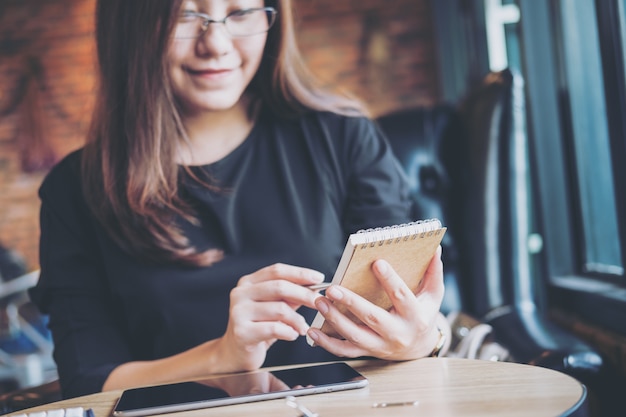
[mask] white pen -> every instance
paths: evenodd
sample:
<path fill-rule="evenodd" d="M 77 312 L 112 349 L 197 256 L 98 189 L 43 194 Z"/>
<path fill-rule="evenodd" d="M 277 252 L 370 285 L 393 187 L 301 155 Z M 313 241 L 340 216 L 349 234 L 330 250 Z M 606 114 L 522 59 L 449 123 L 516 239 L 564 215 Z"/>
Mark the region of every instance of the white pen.
<path fill-rule="evenodd" d="M 324 290 L 330 286 L 332 284 L 329 282 L 322 282 L 322 283 L 310 285 L 306 287 L 314 291 Z"/>

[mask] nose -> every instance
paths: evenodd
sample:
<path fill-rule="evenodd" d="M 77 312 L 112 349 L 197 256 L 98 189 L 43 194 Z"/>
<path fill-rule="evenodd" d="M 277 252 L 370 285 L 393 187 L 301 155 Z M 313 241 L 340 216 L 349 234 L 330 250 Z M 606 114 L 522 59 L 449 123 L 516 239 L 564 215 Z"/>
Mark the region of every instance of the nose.
<path fill-rule="evenodd" d="M 206 27 L 198 39 L 197 46 L 198 52 L 203 55 L 207 54 L 216 55 L 222 55 L 228 52 L 232 49 L 233 45 L 231 37 L 225 27 L 223 22 L 219 21 L 211 21 L 206 23 Z"/>

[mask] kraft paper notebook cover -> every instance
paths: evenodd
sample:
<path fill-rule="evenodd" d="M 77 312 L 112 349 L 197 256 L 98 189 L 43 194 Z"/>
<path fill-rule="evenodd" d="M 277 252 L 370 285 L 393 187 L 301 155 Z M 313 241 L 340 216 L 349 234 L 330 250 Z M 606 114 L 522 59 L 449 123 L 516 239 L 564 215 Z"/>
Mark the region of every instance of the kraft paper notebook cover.
<path fill-rule="evenodd" d="M 378 259 L 385 259 L 415 293 L 429 264 L 446 231 L 438 219 L 428 219 L 400 225 L 361 231 L 350 235 L 332 281 L 332 285 L 340 285 L 353 291 L 377 305 L 387 310 L 391 309 L 392 303 L 371 269 L 372 263 Z M 334 330 L 324 319 L 321 314 L 317 313 L 311 326 L 320 329 L 330 335 L 337 336 Z M 339 305 L 339 309 L 356 322 L 360 321 Z M 308 343 L 313 346 L 313 340 L 307 336 Z"/>

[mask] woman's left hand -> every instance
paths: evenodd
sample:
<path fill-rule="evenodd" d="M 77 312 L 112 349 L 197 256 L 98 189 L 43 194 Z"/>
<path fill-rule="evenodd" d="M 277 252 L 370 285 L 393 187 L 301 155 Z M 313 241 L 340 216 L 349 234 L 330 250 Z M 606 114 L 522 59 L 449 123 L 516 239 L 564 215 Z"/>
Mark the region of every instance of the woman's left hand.
<path fill-rule="evenodd" d="M 317 308 L 332 326 L 345 340 L 331 337 L 314 328 L 309 329 L 308 335 L 314 340 L 315 344 L 338 356 L 350 357 L 369 356 L 392 360 L 403 360 L 414 359 L 426 356 L 432 352 L 440 337 L 436 322 L 441 315 L 439 311 L 444 294 L 443 273 L 443 265 L 441 259 L 441 246 L 428 266 L 418 292 L 414 294 L 386 261 L 378 259 L 372 266 L 374 274 L 382 285 L 394 305 L 391 310 L 387 311 L 371 303 L 348 289 L 338 286 L 331 286 L 326 291 L 326 297 L 319 297 L 315 302 Z M 338 310 L 333 303 L 342 305 L 363 322 L 358 325 Z"/>

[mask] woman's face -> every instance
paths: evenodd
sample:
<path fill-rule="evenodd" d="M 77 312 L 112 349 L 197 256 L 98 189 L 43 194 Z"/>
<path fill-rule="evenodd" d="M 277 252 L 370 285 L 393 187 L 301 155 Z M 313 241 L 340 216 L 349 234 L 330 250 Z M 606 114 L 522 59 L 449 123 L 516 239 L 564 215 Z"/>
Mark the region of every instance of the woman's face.
<path fill-rule="evenodd" d="M 222 23 L 210 23 L 204 33 L 197 37 L 197 29 L 202 20 L 195 17 L 191 12 L 203 13 L 214 20 L 220 20 L 238 11 L 264 7 L 264 0 L 188 0 L 183 2 L 182 13 L 175 30 L 175 34 L 168 51 L 169 73 L 173 91 L 185 114 L 195 114 L 207 111 L 218 111 L 230 109 L 237 104 L 259 67 L 268 33 L 262 31 L 263 19 L 267 22 L 264 13 L 254 13 L 250 15 L 233 16 L 229 18 L 228 26 Z M 228 29 L 238 31 L 249 32 L 260 25 L 261 32 L 250 36 L 232 36 Z"/>

